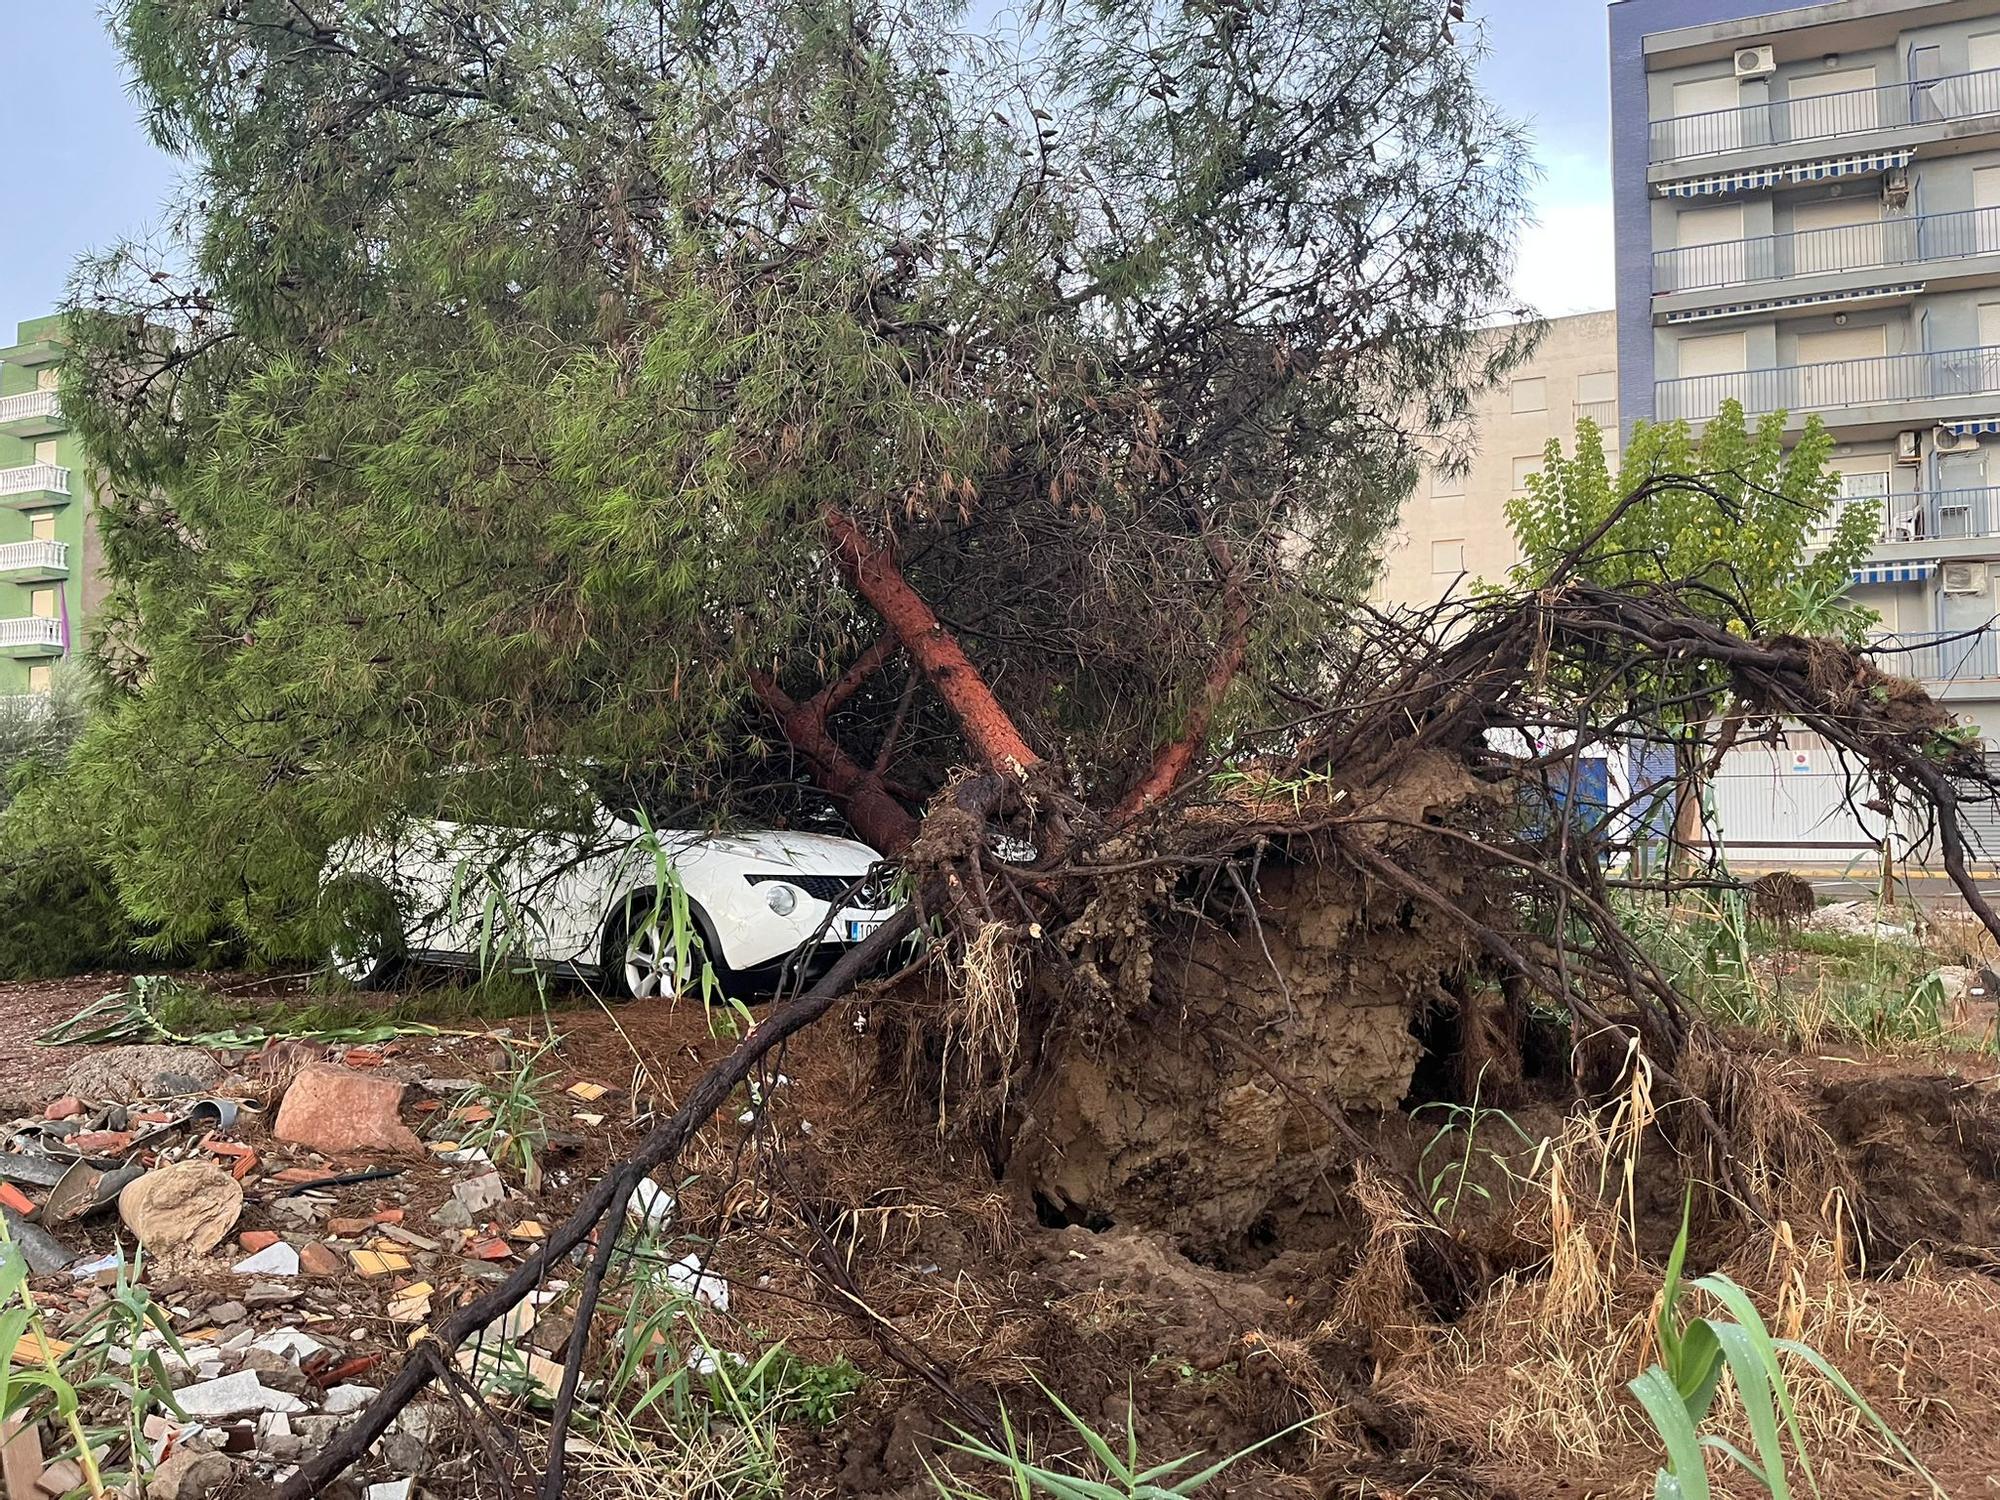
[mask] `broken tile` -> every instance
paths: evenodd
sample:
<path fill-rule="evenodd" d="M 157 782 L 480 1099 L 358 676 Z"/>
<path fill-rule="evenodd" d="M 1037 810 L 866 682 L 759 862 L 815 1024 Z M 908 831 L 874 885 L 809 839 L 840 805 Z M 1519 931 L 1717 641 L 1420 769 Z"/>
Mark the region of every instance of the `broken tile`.
<path fill-rule="evenodd" d="M 233 1265 L 232 1270 L 238 1275 L 267 1276 L 296 1276 L 300 1266 L 299 1254 L 293 1247 L 280 1239 Z"/>
<path fill-rule="evenodd" d="M 409 1257 L 399 1252 L 384 1250 L 356 1250 L 350 1255 L 355 1267 L 363 1276 L 374 1276 L 404 1272 L 410 1269 Z"/>

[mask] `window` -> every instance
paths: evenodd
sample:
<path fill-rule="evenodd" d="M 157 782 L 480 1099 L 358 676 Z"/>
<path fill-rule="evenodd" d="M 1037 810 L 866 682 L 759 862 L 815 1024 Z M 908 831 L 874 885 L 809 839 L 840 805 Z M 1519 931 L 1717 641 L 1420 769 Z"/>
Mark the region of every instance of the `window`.
<path fill-rule="evenodd" d="M 1511 381 L 1512 413 L 1523 414 L 1543 412 L 1547 410 L 1546 377 L 1523 377 Z"/>
<path fill-rule="evenodd" d="M 59 366 L 48 366 L 36 371 L 36 389 L 40 391 L 56 390 L 59 385 L 60 373 Z"/>
<path fill-rule="evenodd" d="M 1615 370 L 1582 373 L 1578 378 L 1577 399 L 1580 403 L 1589 404 L 1615 402 L 1617 395 L 1617 379 Z"/>
<path fill-rule="evenodd" d="M 1793 214 L 1793 271 L 1801 275 L 1880 265 L 1889 259 L 1879 197 L 1858 195 L 1837 197 L 1796 205 Z"/>
<path fill-rule="evenodd" d="M 1745 334 L 1733 333 L 1686 337 L 1680 340 L 1677 349 L 1679 374 L 1682 378 L 1737 373 L 1746 369 L 1747 349 Z"/>
<path fill-rule="evenodd" d="M 1744 207 L 1739 203 L 1683 209 L 1674 218 L 1674 244 L 1687 253 L 1668 257 L 1662 268 L 1673 284 L 1663 285 L 1658 290 L 1672 290 L 1679 286 L 1689 287 L 1739 284 L 1749 279 Z"/>
<path fill-rule="evenodd" d="M 1516 492 L 1524 492 L 1528 486 L 1528 479 L 1540 471 L 1543 463 L 1543 455 L 1538 453 L 1516 457 L 1512 460 L 1511 487 Z"/>
<path fill-rule="evenodd" d="M 1849 327 L 1798 334 L 1792 363 L 1800 367 L 1796 387 L 1798 406 L 1809 409 L 1851 404 L 1877 390 L 1880 377 L 1869 374 L 1871 366 L 1858 370 L 1849 362 L 1879 358 L 1886 353 L 1886 327 L 1879 325 L 1868 327 Z"/>
<path fill-rule="evenodd" d="M 33 512 L 28 516 L 32 540 L 51 541 L 55 539 L 55 513 L 48 511 Z"/>
<path fill-rule="evenodd" d="M 1888 498 L 1890 494 L 1890 474 L 1886 469 L 1839 473 L 1839 491 L 1837 497 L 1815 529 L 1814 541 L 1822 544 L 1831 540 L 1846 508 L 1853 503 L 1863 503 L 1874 507 L 1887 535 L 1892 529 Z M 1914 540 L 1913 536 L 1890 536 L 1890 540 Z"/>
<path fill-rule="evenodd" d="M 1453 498 L 1462 497 L 1465 492 L 1465 476 L 1462 471 L 1454 472 L 1441 469 L 1432 469 L 1430 476 L 1430 495 L 1435 498 Z"/>
<path fill-rule="evenodd" d="M 51 690 L 53 668 L 47 664 L 34 664 L 29 667 L 27 675 L 28 691 L 34 694 L 46 694 Z"/>
<path fill-rule="evenodd" d="M 1786 80 L 1788 132 L 1792 140 L 1808 139 L 1878 128 L 1881 123 L 1874 67 L 1807 72 Z"/>
<path fill-rule="evenodd" d="M 2000 32 L 1989 32 L 1968 37 L 1968 72 L 1981 72 L 2000 68 Z"/>
<path fill-rule="evenodd" d="M 53 588 L 34 588 L 29 591 L 30 614 L 36 618 L 53 619 L 59 616 L 58 591 Z"/>
<path fill-rule="evenodd" d="M 1431 544 L 1431 571 L 1433 576 L 1458 576 L 1465 572 L 1464 539 L 1433 540 Z"/>
<path fill-rule="evenodd" d="M 52 438 L 36 442 L 33 449 L 34 461 L 39 464 L 55 465 L 59 463 L 58 452 L 58 441 Z"/>
<path fill-rule="evenodd" d="M 1673 138 L 1672 149 L 1674 156 L 1709 154 L 1736 149 L 1742 144 L 1742 117 L 1735 112 L 1741 104 L 1741 89 L 1732 75 L 1675 84 L 1672 91 Z"/>

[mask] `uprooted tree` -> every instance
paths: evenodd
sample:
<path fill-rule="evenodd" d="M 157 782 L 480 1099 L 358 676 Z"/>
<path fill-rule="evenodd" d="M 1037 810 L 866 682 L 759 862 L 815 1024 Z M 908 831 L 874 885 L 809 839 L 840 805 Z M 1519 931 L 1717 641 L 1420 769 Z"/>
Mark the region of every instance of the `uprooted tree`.
<path fill-rule="evenodd" d="M 1419 450 L 1450 453 L 1474 393 L 1523 355 L 1526 334 L 1491 331 L 1522 206 L 1519 139 L 1482 104 L 1438 0 L 1268 7 L 1102 2 L 1037 12 L 1006 42 L 960 34 L 948 8 L 643 1 L 123 0 L 115 16 L 159 139 L 190 164 L 184 264 L 125 246 L 80 273 L 63 400 L 106 468 L 101 520 L 116 587 L 100 647 L 110 701 L 63 778 L 134 916 L 172 943 L 231 929 L 267 955 L 316 950 L 326 931 L 317 876 L 334 840 L 399 814 L 441 767 L 511 765 L 525 816 L 580 765 L 644 773 L 691 826 L 751 814 L 807 782 L 908 871 L 916 900 L 805 992 L 781 1001 L 511 1279 L 440 1321 L 366 1415 L 287 1483 L 292 1496 L 322 1487 L 426 1381 L 462 1382 L 453 1352 L 573 1254 L 588 1260 L 543 1491 L 563 1489 L 563 1436 L 625 1201 L 779 1047 L 937 919 L 883 1037 L 1047 1215 L 1171 1219 L 1186 1239 L 1222 1244 L 1366 1153 L 1345 1112 L 1400 1097 L 1429 1015 L 1503 1059 L 1530 989 L 1593 1030 L 1639 1037 L 1668 1079 L 1691 1018 L 1621 929 L 1598 834 L 1552 812 L 1561 758 L 1686 730 L 1671 708 L 1724 682 L 1746 715 L 1799 720 L 1948 814 L 1966 785 L 1988 791 L 1932 706 L 1836 644 L 1748 640 L 1702 603 L 1728 581 L 1674 576 L 1607 587 L 1558 559 L 1534 589 L 1412 624 L 1350 607 Z M 1736 504 L 1712 475 L 1639 475 L 1627 506 L 1685 493 Z M 1524 759 L 1492 750 L 1491 730 L 1564 729 L 1560 753 Z M 1690 1094 L 1691 1135 L 1727 1169 L 1728 1120 Z"/>

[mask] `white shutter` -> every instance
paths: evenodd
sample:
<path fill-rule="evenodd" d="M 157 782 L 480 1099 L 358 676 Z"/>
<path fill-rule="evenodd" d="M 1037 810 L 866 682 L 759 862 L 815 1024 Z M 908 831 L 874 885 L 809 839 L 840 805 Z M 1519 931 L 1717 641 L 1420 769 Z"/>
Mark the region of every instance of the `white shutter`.
<path fill-rule="evenodd" d="M 1678 344 L 1678 373 L 1682 378 L 1742 372 L 1747 367 L 1747 347 L 1744 333 L 1738 332 L 1681 338 Z"/>
<path fill-rule="evenodd" d="M 1873 195 L 1836 198 L 1797 205 L 1793 215 L 1794 272 L 1801 275 L 1882 264 L 1884 257 L 1881 204 Z"/>

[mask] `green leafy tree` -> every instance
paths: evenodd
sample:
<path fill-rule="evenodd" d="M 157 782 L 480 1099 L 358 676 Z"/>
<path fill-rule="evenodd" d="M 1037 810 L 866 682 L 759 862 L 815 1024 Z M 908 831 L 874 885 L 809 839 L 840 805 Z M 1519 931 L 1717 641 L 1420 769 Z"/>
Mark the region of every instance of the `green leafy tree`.
<path fill-rule="evenodd" d="M 450 763 L 523 765 L 522 802 L 552 801 L 562 766 L 643 768 L 677 822 L 757 811 L 807 778 L 869 839 L 896 849 L 959 766 L 1015 771 L 1124 820 L 1172 788 L 1208 740 L 1267 700 L 1266 666 L 1319 632 L 1358 585 L 1415 467 L 1415 435 L 1462 427 L 1472 395 L 1522 356 L 1526 334 L 1490 343 L 1478 331 L 1504 310 L 1523 193 L 1521 138 L 1477 94 L 1473 55 L 1432 0 L 1314 0 L 1284 8 L 1108 0 L 1036 10 L 1002 35 L 969 35 L 955 6 L 856 0 L 118 0 L 111 11 L 156 139 L 185 162 L 187 189 L 168 226 L 184 257 L 129 244 L 81 268 L 72 299 L 63 401 L 106 468 L 103 532 L 114 585 L 100 644 L 116 702 L 80 747 L 72 777 L 132 910 L 173 942 L 233 925 L 273 953 L 313 946 L 315 880 L 330 842 L 408 807 L 424 777 Z"/>
<path fill-rule="evenodd" d="M 1860 640 L 1876 616 L 1847 597 L 1852 569 L 1865 559 L 1879 532 L 1881 517 L 1874 504 L 1840 501 L 1838 476 L 1825 468 L 1832 440 L 1815 417 L 1789 442 L 1784 413 L 1767 414 L 1751 429 L 1738 402 L 1730 401 L 1696 434 L 1686 422 L 1636 424 L 1616 474 L 1610 468 L 1597 424 L 1580 421 L 1572 454 L 1552 439 L 1526 493 L 1507 502 L 1507 517 L 1522 555 L 1509 580 L 1519 587 L 1540 587 L 1566 567 L 1569 575 L 1607 588 L 1682 583 L 1677 602 L 1740 635 L 1796 633 Z M 1699 839 L 1702 788 L 1741 731 L 1742 714 L 1720 667 L 1688 665 L 1670 685 L 1650 685 L 1652 700 L 1670 705 L 1660 729 L 1677 739 L 1675 848 L 1683 852 Z"/>

